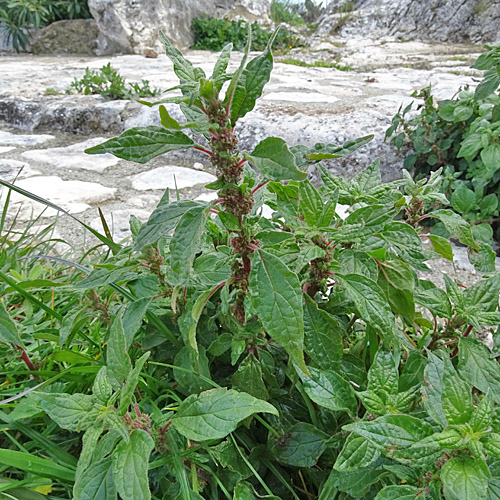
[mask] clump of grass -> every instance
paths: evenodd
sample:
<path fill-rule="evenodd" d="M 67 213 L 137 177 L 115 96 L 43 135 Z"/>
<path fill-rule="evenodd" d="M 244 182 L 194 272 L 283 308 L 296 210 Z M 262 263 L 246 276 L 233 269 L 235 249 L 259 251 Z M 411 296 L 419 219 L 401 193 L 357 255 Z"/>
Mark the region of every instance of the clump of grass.
<path fill-rule="evenodd" d="M 284 64 L 288 64 L 303 67 L 314 67 L 329 68 L 333 68 L 337 69 L 341 71 L 351 71 L 353 70 L 352 66 L 339 64 L 338 62 L 318 61 L 312 62 L 314 63 L 309 63 L 304 61 L 292 58 L 284 58 L 277 61 Z"/>

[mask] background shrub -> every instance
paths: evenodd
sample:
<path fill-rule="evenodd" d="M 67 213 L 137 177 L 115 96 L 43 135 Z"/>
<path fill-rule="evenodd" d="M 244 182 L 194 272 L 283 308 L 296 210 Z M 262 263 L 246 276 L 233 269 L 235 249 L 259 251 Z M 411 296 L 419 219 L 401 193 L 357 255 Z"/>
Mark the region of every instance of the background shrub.
<path fill-rule="evenodd" d="M 5 23 L 7 34 L 7 38 L 12 41 L 13 48 L 17 51 L 26 49 L 29 42 L 28 36 L 31 29 L 37 29 L 58 20 L 83 18 L 90 18 L 91 16 L 88 6 L 87 0 L 0 0 L 0 22 Z"/>
<path fill-rule="evenodd" d="M 227 43 L 232 42 L 235 50 L 243 51 L 247 42 L 248 34 L 248 23 L 243 20 L 231 20 L 212 18 L 204 16 L 202 17 L 193 19 L 191 28 L 195 38 L 195 42 L 192 48 L 196 49 L 216 51 L 220 51 Z M 282 27 L 273 41 L 273 49 L 286 50 L 290 48 L 303 46 L 304 42 L 298 37 Z M 252 50 L 263 50 L 266 46 L 271 36 L 271 32 L 260 27 L 259 23 L 255 22 L 251 24 L 252 34 Z"/>
<path fill-rule="evenodd" d="M 500 97 L 498 91 L 500 84 L 500 45 L 487 46 L 487 51 L 478 58 L 472 67 L 477 69 L 486 70 L 483 79 L 474 92 L 467 88 L 459 91 L 453 98 L 436 102 L 429 86 L 411 96 L 423 99 L 423 104 L 418 106 L 419 114 L 412 114 L 413 103 L 409 105 L 394 116 L 385 136 L 400 150 L 407 143 L 411 148 L 404 161 L 404 167 L 413 170 L 417 179 L 422 178 L 439 168 L 444 168 L 444 192 L 449 198 L 454 209 L 475 225 L 474 231 L 480 238 L 491 239 L 495 230 L 495 238 L 500 238 L 498 218 L 499 213 L 500 175 Z"/>

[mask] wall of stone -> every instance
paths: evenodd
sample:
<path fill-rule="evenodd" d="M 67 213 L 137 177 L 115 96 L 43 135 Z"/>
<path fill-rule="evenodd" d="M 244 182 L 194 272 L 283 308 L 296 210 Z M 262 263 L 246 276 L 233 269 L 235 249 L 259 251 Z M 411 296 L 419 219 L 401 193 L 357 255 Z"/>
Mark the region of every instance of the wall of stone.
<path fill-rule="evenodd" d="M 189 47 L 194 41 L 190 28 L 192 19 L 206 14 L 211 16 L 242 17 L 250 21 L 267 19 L 270 8 L 271 0 L 138 0 L 89 0 L 89 7 L 99 29 L 97 53 L 102 54 L 127 53 L 143 54 L 146 49 L 164 50 L 158 36 L 160 29 L 179 48 Z"/>
<path fill-rule="evenodd" d="M 345 24 L 340 30 L 343 35 L 362 35 L 376 38 L 387 35 L 416 40 L 461 43 L 491 43 L 500 42 L 500 0 L 358 0 L 355 4 L 355 10 L 347 15 L 335 13 L 345 0 L 335 0 L 329 4 L 327 12 L 320 21 L 319 32 L 324 35 L 331 32 L 341 16 L 347 16 Z"/>

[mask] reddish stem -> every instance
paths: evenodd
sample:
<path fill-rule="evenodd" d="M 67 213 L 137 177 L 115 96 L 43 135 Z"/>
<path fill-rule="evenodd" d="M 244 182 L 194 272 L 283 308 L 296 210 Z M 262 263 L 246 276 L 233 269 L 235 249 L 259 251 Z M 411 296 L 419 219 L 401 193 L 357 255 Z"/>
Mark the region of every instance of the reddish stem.
<path fill-rule="evenodd" d="M 267 184 L 270 181 L 266 181 L 262 183 L 257 186 L 252 190 L 252 194 L 255 194 L 256 191 Z"/>
<path fill-rule="evenodd" d="M 211 208 L 213 209 L 210 209 L 210 212 L 216 214 L 220 213 L 219 212 L 219 210 L 215 209 Z"/>
<path fill-rule="evenodd" d="M 25 349 L 18 345 L 16 347 L 22 352 L 21 356 L 18 358 L 23 360 L 27 366 L 30 371 L 36 371 L 36 369 L 34 366 Z M 37 375 L 33 375 L 37 378 L 41 378 Z"/>
<path fill-rule="evenodd" d="M 141 413 L 138 407 L 137 403 L 136 402 L 133 406 L 137 417 L 139 418 L 141 417 Z"/>
<path fill-rule="evenodd" d="M 251 269 L 251 264 L 250 260 L 247 256 L 243 256 L 242 261 L 243 261 L 243 265 L 245 272 L 250 273 Z"/>
<path fill-rule="evenodd" d="M 245 163 L 246 161 L 247 163 L 247 159 L 243 159 L 239 161 L 237 165 L 237 167 L 239 167 Z"/>
<path fill-rule="evenodd" d="M 212 206 L 214 206 L 218 204 L 223 203 L 226 201 L 224 198 L 220 198 L 214 201 Z"/>
<path fill-rule="evenodd" d="M 200 146 L 194 146 L 194 149 L 198 150 L 205 153 L 210 156 L 212 155 L 212 152 Z"/>

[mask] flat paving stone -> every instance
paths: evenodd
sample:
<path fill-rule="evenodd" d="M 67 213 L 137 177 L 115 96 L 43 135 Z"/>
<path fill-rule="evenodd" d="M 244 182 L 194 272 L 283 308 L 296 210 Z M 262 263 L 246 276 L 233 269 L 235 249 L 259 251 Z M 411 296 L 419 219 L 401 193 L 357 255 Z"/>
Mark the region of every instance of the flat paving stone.
<path fill-rule="evenodd" d="M 48 134 L 27 135 L 21 134 L 13 134 L 9 132 L 3 131 L 0 130 L 0 145 L 7 146 L 5 145 L 32 146 L 42 144 L 50 140 L 55 139 L 55 136 Z"/>
<path fill-rule="evenodd" d="M 0 146 L 0 154 L 4 154 L 14 150 L 17 148 L 13 146 Z"/>
<path fill-rule="evenodd" d="M 83 150 L 102 143 L 107 139 L 100 137 L 90 139 L 69 146 L 43 149 L 37 149 L 21 153 L 23 157 L 33 161 L 50 164 L 58 168 L 79 169 L 87 170 L 101 173 L 107 168 L 116 165 L 120 160 L 111 154 L 95 155 L 87 155 Z"/>
<path fill-rule="evenodd" d="M 22 161 L 10 159 L 0 159 L 0 178 L 9 182 L 17 177 L 22 178 L 30 177 L 41 174 L 40 172 L 30 167 L 28 163 Z"/>
<path fill-rule="evenodd" d="M 17 186 L 31 193 L 41 197 L 57 205 L 72 214 L 80 213 L 90 208 L 92 204 L 97 204 L 114 199 L 116 189 L 106 187 L 96 183 L 77 181 L 65 181 L 56 176 L 35 176 L 15 182 Z M 29 220 L 43 213 L 42 217 L 53 217 L 59 212 L 55 209 L 48 208 L 44 205 L 18 193 L 12 193 L 10 206 L 12 211 L 17 212 L 21 204 L 21 210 L 18 216 L 20 220 Z M 6 190 L 3 190 L 0 199 L 0 205 L 5 197 Z"/>
<path fill-rule="evenodd" d="M 207 184 L 215 181 L 216 177 L 206 172 L 178 166 L 170 165 L 157 168 L 150 171 L 144 172 L 131 177 L 133 188 L 139 191 L 166 189 L 181 189 L 194 186 L 198 184 Z"/>
<path fill-rule="evenodd" d="M 109 212 L 104 211 L 103 214 L 110 230 L 114 241 L 120 241 L 131 236 L 130 223 L 130 216 L 133 215 L 142 222 L 146 222 L 150 216 L 150 212 L 145 210 L 130 208 L 132 209 L 120 209 Z M 89 222 L 91 227 L 104 234 L 104 231 L 101 219 L 98 217 Z"/>

